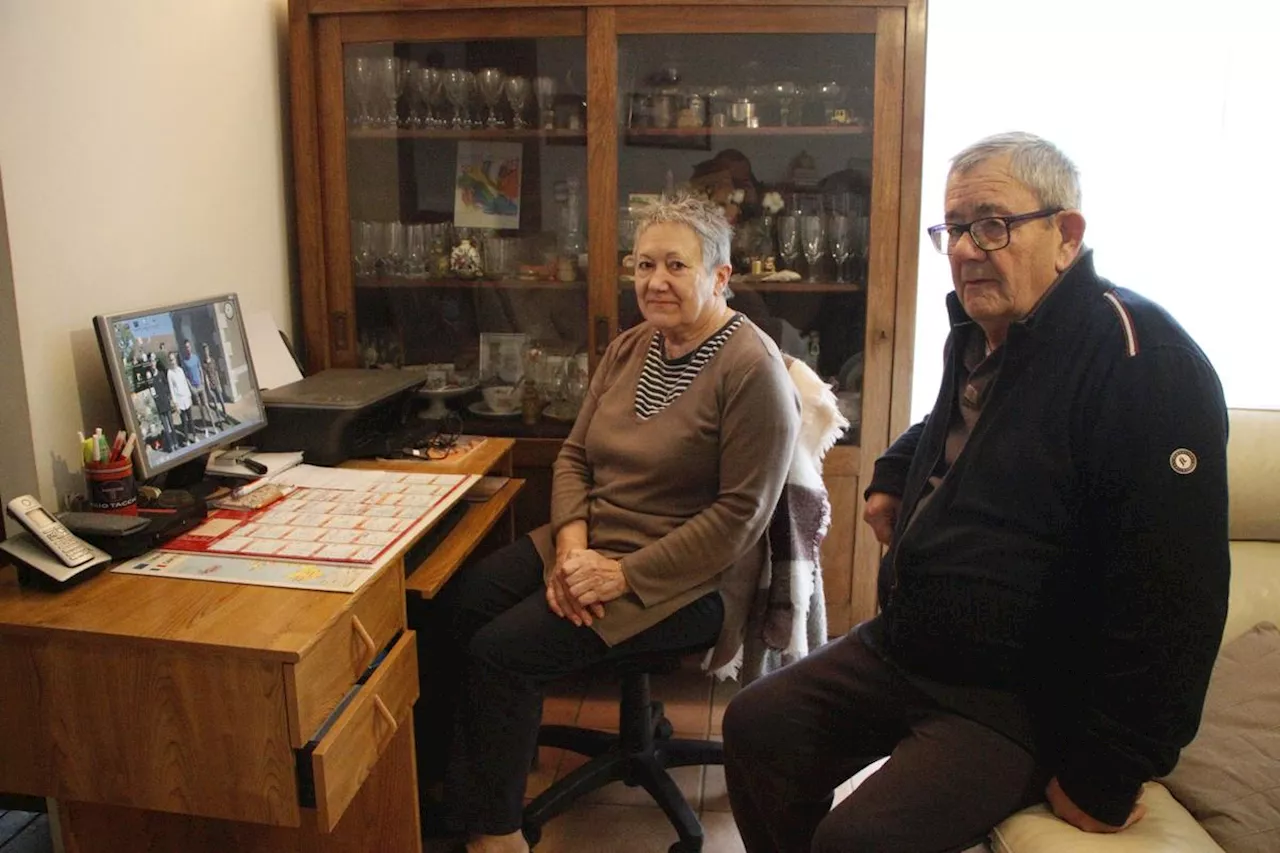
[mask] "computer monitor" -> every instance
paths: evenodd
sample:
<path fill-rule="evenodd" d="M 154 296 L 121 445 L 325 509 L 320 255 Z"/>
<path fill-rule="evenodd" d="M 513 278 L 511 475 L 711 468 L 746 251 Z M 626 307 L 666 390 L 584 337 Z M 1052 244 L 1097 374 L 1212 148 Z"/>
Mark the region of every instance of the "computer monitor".
<path fill-rule="evenodd" d="M 139 476 L 145 481 L 186 464 L 184 482 L 171 482 L 166 485 L 186 485 L 202 476 L 204 457 L 213 450 L 228 446 L 267 425 L 236 294 L 225 295 L 145 310 L 95 316 L 94 325 L 125 429 L 137 435 L 134 457 Z"/>

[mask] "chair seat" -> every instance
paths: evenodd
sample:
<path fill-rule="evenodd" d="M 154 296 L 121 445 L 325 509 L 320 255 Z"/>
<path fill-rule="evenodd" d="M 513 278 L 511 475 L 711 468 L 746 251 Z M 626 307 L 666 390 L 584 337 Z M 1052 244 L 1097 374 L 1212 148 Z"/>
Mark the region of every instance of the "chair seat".
<path fill-rule="evenodd" d="M 571 726 L 543 725 L 539 732 L 538 744 L 569 750 L 590 757 L 589 761 L 549 787 L 526 807 L 523 814 L 524 834 L 532 847 L 540 839 L 542 826 L 572 805 L 578 798 L 615 781 L 644 787 L 662 809 L 680 837 L 670 849 L 673 853 L 696 853 L 702 849 L 703 833 L 700 822 L 666 769 L 692 765 L 723 764 L 723 745 L 717 741 L 672 738 L 673 728 L 664 715 L 662 703 L 651 700 L 649 674 L 671 672 L 679 669 L 686 654 L 706 652 L 706 646 L 669 652 L 639 654 L 608 665 L 607 669 L 622 678 L 618 734 Z"/>

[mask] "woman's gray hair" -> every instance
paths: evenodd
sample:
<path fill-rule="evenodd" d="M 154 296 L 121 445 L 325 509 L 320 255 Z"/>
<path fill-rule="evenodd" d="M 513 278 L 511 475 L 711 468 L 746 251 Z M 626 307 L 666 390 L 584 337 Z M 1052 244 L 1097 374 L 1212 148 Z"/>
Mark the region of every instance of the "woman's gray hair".
<path fill-rule="evenodd" d="M 730 263 L 730 249 L 733 230 L 722 209 L 704 197 L 685 192 L 678 192 L 671 195 L 664 195 L 657 200 L 641 208 L 635 227 L 635 241 L 647 228 L 660 224 L 682 224 L 692 229 L 698 238 L 704 270 L 709 274 L 718 267 Z"/>
<path fill-rule="evenodd" d="M 1027 132 L 1008 132 L 987 137 L 967 147 L 953 158 L 949 175 L 966 173 L 983 163 L 1004 156 L 1009 156 L 1011 176 L 1035 193 L 1044 208 L 1080 209 L 1081 200 L 1078 170 L 1073 162 L 1058 148 L 1047 140 Z"/>

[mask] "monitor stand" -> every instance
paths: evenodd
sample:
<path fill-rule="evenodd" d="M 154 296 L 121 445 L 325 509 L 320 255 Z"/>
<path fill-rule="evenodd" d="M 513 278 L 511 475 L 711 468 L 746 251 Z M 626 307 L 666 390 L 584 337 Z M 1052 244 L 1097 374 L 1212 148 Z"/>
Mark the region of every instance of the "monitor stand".
<path fill-rule="evenodd" d="M 155 477 L 151 484 L 161 489 L 162 493 L 173 492 L 185 492 L 196 498 L 206 499 L 219 485 L 208 478 L 205 470 L 209 454 L 203 454 Z"/>

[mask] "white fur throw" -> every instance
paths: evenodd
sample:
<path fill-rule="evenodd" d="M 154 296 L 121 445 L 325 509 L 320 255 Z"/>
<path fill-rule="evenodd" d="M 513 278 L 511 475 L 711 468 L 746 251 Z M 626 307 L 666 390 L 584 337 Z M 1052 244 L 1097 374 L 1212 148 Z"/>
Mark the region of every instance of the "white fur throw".
<path fill-rule="evenodd" d="M 755 600 L 747 622 L 743 648 L 735 659 L 714 673 L 719 679 L 739 677 L 745 683 L 802 657 L 826 642 L 827 628 L 819 551 L 830 522 L 830 506 L 822 475 L 823 456 L 849 424 L 838 409 L 833 391 L 804 362 L 788 358 L 788 370 L 801 400 L 801 426 L 784 487 L 768 531 L 769 561 L 762 572 Z"/>

